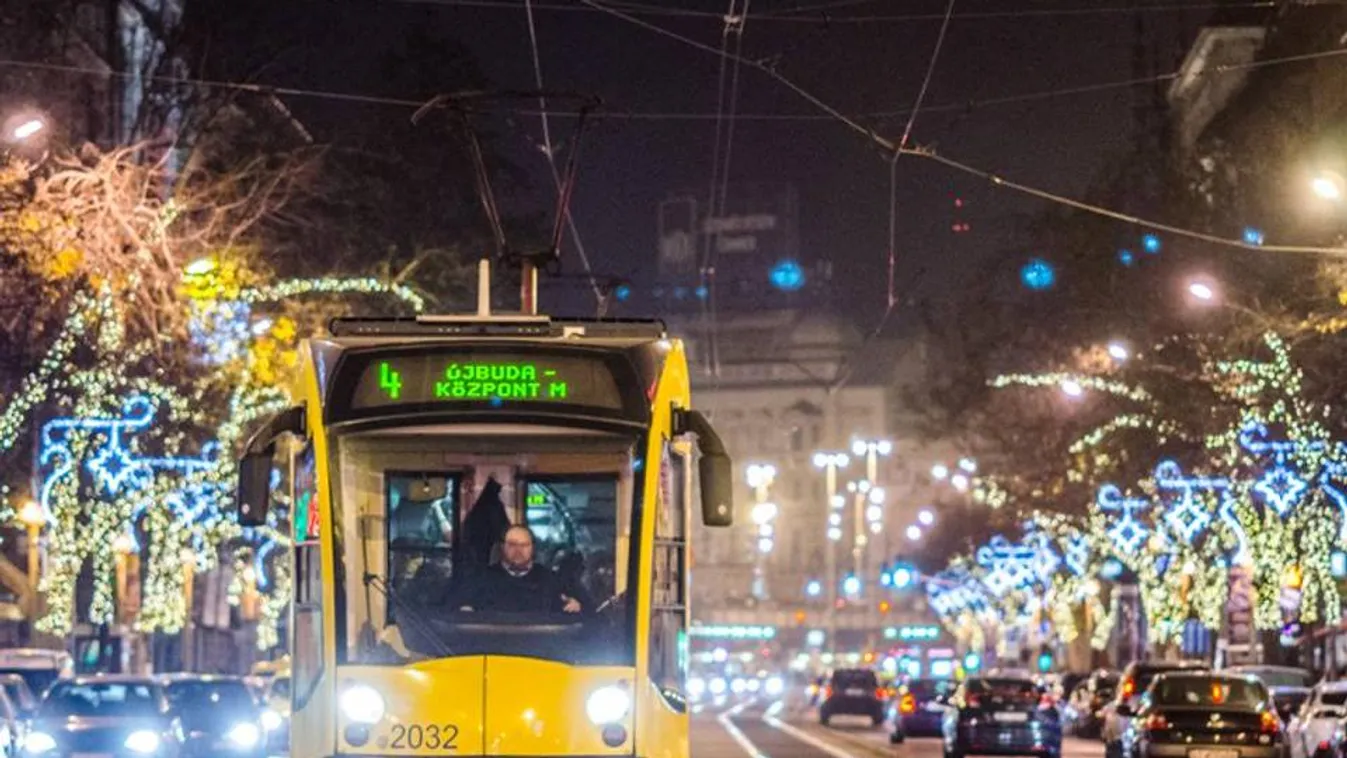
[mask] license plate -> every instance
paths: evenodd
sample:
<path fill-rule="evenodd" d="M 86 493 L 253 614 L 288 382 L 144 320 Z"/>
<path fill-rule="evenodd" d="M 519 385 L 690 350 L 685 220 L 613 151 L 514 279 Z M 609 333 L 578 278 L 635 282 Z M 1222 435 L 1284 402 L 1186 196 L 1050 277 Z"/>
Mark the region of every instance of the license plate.
<path fill-rule="evenodd" d="M 1028 714 L 1021 712 L 998 712 L 993 714 L 993 720 L 1004 723 L 1023 723 L 1028 721 Z M 1201 756 L 1194 756 L 1194 758 L 1229 758 L 1225 756 L 1213 756 L 1209 757 Z"/>
<path fill-rule="evenodd" d="M 396 750 L 440 750 L 457 751 L 456 740 L 460 730 L 457 726 L 448 724 L 417 724 L 394 724 L 387 739 L 387 747 Z"/>
<path fill-rule="evenodd" d="M 1207 749 L 1195 749 L 1188 752 L 1188 758 L 1238 758 L 1239 754 L 1239 750 Z"/>
<path fill-rule="evenodd" d="M 844 694 L 847 696 L 857 697 L 865 695 L 866 690 L 859 688 L 849 688 L 844 690 Z"/>

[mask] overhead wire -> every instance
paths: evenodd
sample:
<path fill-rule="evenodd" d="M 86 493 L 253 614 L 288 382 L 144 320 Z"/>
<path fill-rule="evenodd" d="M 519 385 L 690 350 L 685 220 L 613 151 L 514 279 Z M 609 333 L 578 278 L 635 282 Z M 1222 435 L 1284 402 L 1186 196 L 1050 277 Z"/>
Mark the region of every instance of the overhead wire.
<path fill-rule="evenodd" d="M 544 145 L 543 149 L 558 197 L 558 213 L 563 216 L 557 221 L 566 225 L 581 261 L 596 301 L 596 309 L 600 317 L 604 315 L 607 300 L 599 284 L 571 213 L 568 194 L 556 165 L 554 144 L 551 138 L 547 103 L 538 42 L 532 4 L 532 0 L 525 0 L 524 4 L 536 86 L 539 91 L 539 114 Z M 583 119 L 578 126 L 583 127 Z"/>
<path fill-rule="evenodd" d="M 248 92 L 265 96 L 289 96 L 348 103 L 417 109 L 424 105 L 425 101 L 386 96 L 244 82 L 158 75 L 146 75 L 145 80 L 167 84 L 188 85 Z M 974 99 L 923 106 L 924 113 L 968 111 L 984 107 L 1032 102 L 1064 96 L 1099 92 L 1175 80 L 1183 74 L 1179 70 L 1156 75 L 1042 90 L 984 99 Z M 605 110 L 600 117 L 609 120 L 649 121 L 685 121 L 712 120 L 727 116 L 704 112 Z M 1313 53 L 1216 66 L 1199 73 L 1203 77 L 1315 59 L 1347 55 L 1347 49 L 1335 49 Z M 24 68 L 102 77 L 128 78 L 132 75 L 99 68 L 8 59 L 0 59 L 0 67 Z M 735 113 L 735 121 L 835 121 L 834 115 L 822 113 Z M 576 111 L 530 108 L 497 109 L 522 116 L 539 116 L 545 114 L 552 118 L 578 118 Z M 856 120 L 907 117 L 911 109 L 897 110 L 853 113 L 850 117 Z"/>

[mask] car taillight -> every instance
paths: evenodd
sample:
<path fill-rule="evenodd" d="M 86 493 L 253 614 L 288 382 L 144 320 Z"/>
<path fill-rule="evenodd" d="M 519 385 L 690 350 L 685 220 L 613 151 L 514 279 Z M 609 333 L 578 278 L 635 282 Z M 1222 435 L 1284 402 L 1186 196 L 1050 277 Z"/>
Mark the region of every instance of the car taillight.
<path fill-rule="evenodd" d="M 1135 682 L 1130 677 L 1122 681 L 1120 689 L 1121 695 L 1124 700 L 1132 697 L 1135 693 Z"/>
<path fill-rule="evenodd" d="M 825 686 L 822 690 L 822 698 L 826 700 L 830 698 L 832 694 L 832 690 L 831 686 Z"/>
<path fill-rule="evenodd" d="M 1162 715 L 1158 714 L 1153 714 L 1147 718 L 1143 728 L 1147 731 L 1163 731 L 1168 729 L 1170 725 L 1166 718 Z"/>
<path fill-rule="evenodd" d="M 1039 700 L 1038 707 L 1041 709 L 1049 709 L 1054 708 L 1055 702 L 1051 695 L 1047 694 L 1043 694 Z"/>
<path fill-rule="evenodd" d="M 916 702 L 915 697 L 911 694 L 905 694 L 900 701 L 900 712 L 904 714 L 911 714 L 915 712 L 916 708 Z"/>
<path fill-rule="evenodd" d="M 970 695 L 966 697 L 966 704 L 968 708 L 981 708 L 981 703 L 980 696 L 976 695 Z"/>
<path fill-rule="evenodd" d="M 1265 734 L 1277 734 L 1281 728 L 1281 722 L 1279 717 L 1274 712 L 1266 711 L 1261 714 L 1260 727 L 1260 731 Z"/>

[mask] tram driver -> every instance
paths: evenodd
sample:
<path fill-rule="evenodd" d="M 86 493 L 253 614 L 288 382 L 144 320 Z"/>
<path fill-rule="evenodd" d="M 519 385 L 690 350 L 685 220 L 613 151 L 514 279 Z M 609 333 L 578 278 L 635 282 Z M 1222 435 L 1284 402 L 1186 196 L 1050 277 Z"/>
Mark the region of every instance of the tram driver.
<path fill-rule="evenodd" d="M 460 609 L 467 611 L 477 610 L 511 612 L 555 612 L 578 613 L 593 607 L 582 586 L 577 582 L 564 582 L 557 573 L 534 562 L 534 539 L 531 530 L 523 525 L 516 524 L 507 528 L 500 542 L 500 561 L 476 576 L 466 589 L 460 601 Z"/>

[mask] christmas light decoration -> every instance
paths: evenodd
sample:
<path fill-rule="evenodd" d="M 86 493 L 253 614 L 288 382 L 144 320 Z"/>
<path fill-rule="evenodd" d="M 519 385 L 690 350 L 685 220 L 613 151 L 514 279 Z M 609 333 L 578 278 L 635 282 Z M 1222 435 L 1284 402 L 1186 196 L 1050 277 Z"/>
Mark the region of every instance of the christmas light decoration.
<path fill-rule="evenodd" d="M 1128 497 L 1115 485 L 1107 484 L 1100 487 L 1097 494 L 1096 503 L 1100 509 L 1106 512 L 1118 514 L 1106 532 L 1120 556 L 1135 556 L 1142 543 L 1147 539 L 1150 530 L 1137 518 L 1137 514 L 1151 507 L 1151 502 L 1145 498 Z"/>

